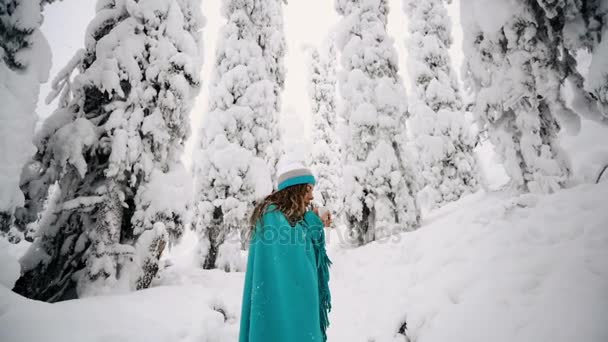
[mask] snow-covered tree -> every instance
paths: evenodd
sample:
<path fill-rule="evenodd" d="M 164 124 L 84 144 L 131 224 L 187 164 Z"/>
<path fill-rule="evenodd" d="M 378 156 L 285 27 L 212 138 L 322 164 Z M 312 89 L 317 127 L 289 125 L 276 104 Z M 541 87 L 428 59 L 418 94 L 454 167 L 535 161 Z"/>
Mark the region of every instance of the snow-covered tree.
<path fill-rule="evenodd" d="M 588 93 L 584 91 L 584 87 L 593 95 L 593 99 L 597 102 L 598 110 L 601 114 L 592 116 L 592 118 L 599 118 L 604 124 L 608 124 L 608 63 L 606 63 L 608 56 L 608 27 L 602 33 L 603 38 L 599 44 L 593 48 L 591 63 L 588 74 L 589 75 L 582 87 L 580 81 L 582 78 L 578 77 L 574 80 L 579 80 L 578 84 L 579 94 L 581 99 L 588 99 L 585 97 Z M 595 113 L 595 108 L 591 107 L 591 110 L 582 112 L 585 113 Z M 589 103 L 587 101 L 583 103 Z"/>
<path fill-rule="evenodd" d="M 224 0 L 222 14 L 228 21 L 221 30 L 217 47 L 213 77 L 210 88 L 209 107 L 203 122 L 199 148 L 194 158 L 196 183 L 196 229 L 199 236 L 201 265 L 205 268 L 220 268 L 227 271 L 243 270 L 244 265 L 240 257 L 243 239 L 248 229 L 248 217 L 252 202 L 272 191 L 272 179 L 281 150 L 278 117 L 280 106 L 280 92 L 284 85 L 283 57 L 285 53 L 285 44 L 282 23 L 282 5 L 280 0 L 247 1 Z"/>
<path fill-rule="evenodd" d="M 311 102 L 313 125 L 312 137 L 313 143 L 310 158 L 310 166 L 317 179 L 314 190 L 315 201 L 331 210 L 333 217 L 339 218 L 342 214 L 343 196 L 341 187 L 342 179 L 342 165 L 341 146 L 336 132 L 337 126 L 336 101 L 336 55 L 334 43 L 330 41 L 324 44 L 320 54 L 318 49 L 312 47 L 308 50 L 309 94 Z"/>
<path fill-rule="evenodd" d="M 284 88 L 286 74 L 283 60 L 287 49 L 284 30 L 282 2 L 287 3 L 287 0 L 254 0 L 252 4 L 251 20 L 255 24 L 258 31 L 258 45 L 261 47 L 266 69 L 269 74 L 269 79 L 273 84 L 274 96 L 274 120 L 278 122 L 279 113 L 281 112 L 281 93 Z M 274 177 L 279 157 L 284 152 L 281 150 L 274 155 L 269 154 L 266 158 L 270 164 Z M 279 125 L 272 125 L 274 137 L 279 136 Z"/>
<path fill-rule="evenodd" d="M 35 111 L 41 83 L 47 81 L 51 65 L 51 52 L 47 42 L 40 30 L 43 18 L 41 12 L 44 4 L 52 1 L 44 0 L 2 0 L 0 4 L 0 102 L 3 106 L 0 110 L 0 155 L 2 160 L 0 164 L 0 235 L 8 234 L 10 242 L 18 242 L 21 238 L 21 233 L 15 226 L 14 211 L 24 203 L 24 197 L 19 187 L 19 181 L 22 168 L 36 151 L 32 141 L 37 116 Z"/>
<path fill-rule="evenodd" d="M 386 33 L 388 9 L 387 0 L 336 0 L 335 9 L 343 17 L 340 22 L 336 42 L 341 52 L 342 69 L 338 76 L 339 89 L 344 103 L 341 113 L 348 127 L 344 143 L 346 162 L 344 169 L 345 216 L 352 237 L 360 244 L 381 238 L 395 229 L 406 230 L 414 229 L 419 225 L 420 213 L 414 198 L 415 186 L 409 163 L 404 152 L 405 138 L 405 121 L 408 115 L 404 87 L 398 73 L 398 59 L 393 40 Z"/>
<path fill-rule="evenodd" d="M 477 163 L 473 151 L 477 138 L 466 121 L 462 110 L 462 102 L 456 77 L 452 69 L 448 50 L 451 45 L 451 24 L 443 0 L 429 0 L 425 1 L 407 0 L 404 4 L 405 11 L 408 16 L 408 65 L 413 91 L 413 95 L 409 102 L 409 111 L 412 116 L 409 122 L 409 128 L 412 138 L 412 145 L 415 150 L 422 182 L 419 186 L 424 189 L 418 195 L 420 205 L 425 202 L 430 209 L 458 199 L 465 194 L 475 192 L 478 187 Z"/>
<path fill-rule="evenodd" d="M 20 186 L 25 196 L 23 205 L 16 208 L 14 224 L 17 229 L 24 232 L 26 240 L 32 240 L 38 221 L 42 219 L 42 214 L 47 205 L 51 204 L 49 198 L 55 197 L 57 188 L 56 183 L 58 176 L 55 168 L 44 165 L 45 153 L 46 145 L 50 137 L 48 133 L 54 132 L 58 126 L 53 126 L 63 124 L 65 120 L 48 120 L 45 124 L 44 129 L 34 137 L 34 143 L 38 148 L 38 152 L 28 162 L 24 167 L 21 173 Z M 52 83 L 52 90 L 46 100 L 48 104 L 59 97 L 58 108 L 65 108 L 72 99 L 71 84 L 73 73 L 83 57 L 84 50 L 78 50 L 72 58 L 61 71 L 57 74 Z M 69 114 L 67 112 L 58 112 L 56 117 Z"/>
<path fill-rule="evenodd" d="M 559 1 L 537 0 L 531 2 L 537 13 L 542 12 L 545 16 L 544 24 L 549 34 L 543 38 L 553 41 L 553 48 L 558 49 L 556 56 L 560 57 L 558 61 L 562 75 L 568 82 L 573 99 L 571 103 L 574 110 L 578 115 L 608 125 L 608 63 L 605 62 L 608 55 L 608 44 L 605 39 L 608 34 L 608 2 L 602 0 L 572 1 Z M 586 51 L 592 55 L 592 60 L 585 79 L 578 70 L 576 57 L 580 51 Z"/>
<path fill-rule="evenodd" d="M 602 0 L 580 1 L 519 0 L 509 3 L 495 1 L 485 5 L 475 2 L 462 3 L 465 44 L 470 79 L 487 107 L 494 107 L 491 121 L 498 125 L 514 127 L 515 137 L 511 139 L 503 134 L 501 139 L 512 147 L 502 147 L 514 183 L 525 189 L 529 181 L 534 182 L 531 191 L 550 191 L 566 183 L 568 165 L 554 140 L 558 128 L 565 128 L 570 135 L 578 133 L 581 117 L 608 125 L 608 111 L 602 89 L 608 89 L 608 66 L 605 62 L 606 51 L 602 37 L 606 30 L 608 3 Z M 592 60 L 587 72 L 581 72 L 577 62 L 582 51 L 591 52 Z M 531 114 L 523 115 L 527 106 L 536 107 L 538 119 L 524 120 Z M 490 5 L 497 10 L 490 16 L 479 7 Z M 570 94 L 570 100 L 567 106 L 564 94 Z M 523 94 L 520 88 L 529 88 L 528 94 Z M 534 97 L 533 103 L 524 103 Z M 536 156 L 531 152 L 530 145 L 535 151 Z M 525 132 L 519 137 L 519 131 Z"/>
<path fill-rule="evenodd" d="M 476 89 L 476 103 L 474 112 L 480 124 L 488 129 L 488 134 L 498 153 L 503 159 L 505 168 L 514 186 L 524 191 L 548 193 L 565 186 L 571 173 L 568 161 L 558 144 L 557 137 L 561 123 L 568 123 L 567 119 L 558 121 L 555 117 L 568 118 L 577 117 L 566 106 L 560 94 L 560 77 L 557 52 L 548 36 L 547 26 L 538 20 L 543 17 L 525 0 L 508 3 L 493 1 L 497 15 L 487 18 L 485 12 L 466 2 L 461 2 L 464 27 L 464 49 L 468 76 Z"/>
<path fill-rule="evenodd" d="M 602 33 L 606 28 L 608 9 L 608 2 L 601 0 L 578 1 L 574 0 L 555 1 L 551 0 L 528 0 L 524 3 L 534 12 L 537 19 L 537 23 L 546 33 L 537 37 L 553 50 L 551 54 L 555 60 L 550 61 L 558 71 L 560 84 L 567 87 L 571 98 L 570 105 L 573 111 L 565 110 L 555 110 L 558 120 L 572 134 L 578 133 L 580 126 L 580 116 L 604 124 L 608 124 L 608 113 L 606 97 L 602 95 L 602 87 L 606 86 L 608 79 L 608 66 L 604 63 L 605 55 L 602 51 Z M 577 57 L 582 50 L 593 54 L 594 58 L 585 79 L 579 70 L 577 63 Z M 558 93 L 556 97 L 559 102 L 565 102 Z"/>
<path fill-rule="evenodd" d="M 62 95 L 60 106 L 45 122 L 36 140 L 38 152 L 32 163 L 34 171 L 22 188 L 37 194 L 45 193 L 37 187 L 57 183 L 57 187 L 42 219 L 35 241 L 22 260 L 22 275 L 15 285 L 15 291 L 31 298 L 52 301 L 116 291 L 125 291 L 147 287 L 158 270 L 158 260 L 166 245 L 179 238 L 188 222 L 191 198 L 189 178 L 180 160 L 185 141 L 189 134 L 189 112 L 198 90 L 201 59 L 200 28 L 203 20 L 200 9 L 200 2 L 195 0 L 157 1 L 102 0 L 97 2 L 96 15 L 86 32 L 84 50 L 69 64 L 80 69 L 72 82 L 57 82 L 62 86 L 71 86 L 68 90 L 58 90 Z M 71 70 L 60 73 L 69 79 Z"/>

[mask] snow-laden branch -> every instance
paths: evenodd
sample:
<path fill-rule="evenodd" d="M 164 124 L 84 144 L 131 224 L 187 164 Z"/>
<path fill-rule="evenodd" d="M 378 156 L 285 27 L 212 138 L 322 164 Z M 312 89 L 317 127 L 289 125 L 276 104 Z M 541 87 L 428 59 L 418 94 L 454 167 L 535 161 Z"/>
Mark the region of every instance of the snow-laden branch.
<path fill-rule="evenodd" d="M 58 73 L 52 81 L 52 89 L 45 99 L 45 103 L 48 105 L 59 96 L 60 100 L 59 107 L 64 107 L 71 99 L 71 76 L 73 72 L 81 63 L 85 53 L 84 49 L 79 49 L 70 60 Z"/>

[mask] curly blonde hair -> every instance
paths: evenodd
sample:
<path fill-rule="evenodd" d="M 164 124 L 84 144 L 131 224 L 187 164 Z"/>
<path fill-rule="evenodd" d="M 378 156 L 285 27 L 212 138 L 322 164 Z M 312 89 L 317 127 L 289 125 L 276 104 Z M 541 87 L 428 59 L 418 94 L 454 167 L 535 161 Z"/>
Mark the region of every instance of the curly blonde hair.
<path fill-rule="evenodd" d="M 307 209 L 306 206 L 305 197 L 308 191 L 308 184 L 298 184 L 272 193 L 255 205 L 253 212 L 250 218 L 251 235 L 254 232 L 256 223 L 262 216 L 269 205 L 273 204 L 277 205 L 278 209 L 285 215 L 291 225 L 293 226 L 304 217 L 304 215 Z"/>

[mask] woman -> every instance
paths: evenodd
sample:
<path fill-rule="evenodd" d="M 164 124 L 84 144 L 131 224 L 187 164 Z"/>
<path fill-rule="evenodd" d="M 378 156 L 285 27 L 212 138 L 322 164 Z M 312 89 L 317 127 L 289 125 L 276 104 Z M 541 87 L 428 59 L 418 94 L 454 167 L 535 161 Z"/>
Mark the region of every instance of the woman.
<path fill-rule="evenodd" d="M 326 341 L 326 329 L 329 324 L 328 313 L 331 309 L 329 288 L 328 286 L 330 261 L 325 252 L 325 239 L 323 227 L 331 225 L 330 213 L 323 214 L 323 219 L 319 218 L 317 209 L 306 210 L 313 198 L 312 191 L 315 181 L 311 171 L 298 164 L 279 176 L 278 189 L 256 206 L 250 221 L 253 230 L 251 236 L 243 296 L 239 342 L 275 342 Z"/>

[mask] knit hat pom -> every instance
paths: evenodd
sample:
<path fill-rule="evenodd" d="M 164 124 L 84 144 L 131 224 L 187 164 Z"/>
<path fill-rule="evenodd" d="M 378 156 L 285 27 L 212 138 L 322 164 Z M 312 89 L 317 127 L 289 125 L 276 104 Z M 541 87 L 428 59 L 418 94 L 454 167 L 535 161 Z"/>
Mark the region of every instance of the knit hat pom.
<path fill-rule="evenodd" d="M 301 184 L 310 184 L 314 185 L 316 181 L 310 169 L 306 168 L 301 162 L 297 161 L 291 161 L 279 167 L 277 172 L 278 176 L 277 181 L 278 185 L 277 190 L 282 190 L 288 187 Z"/>

